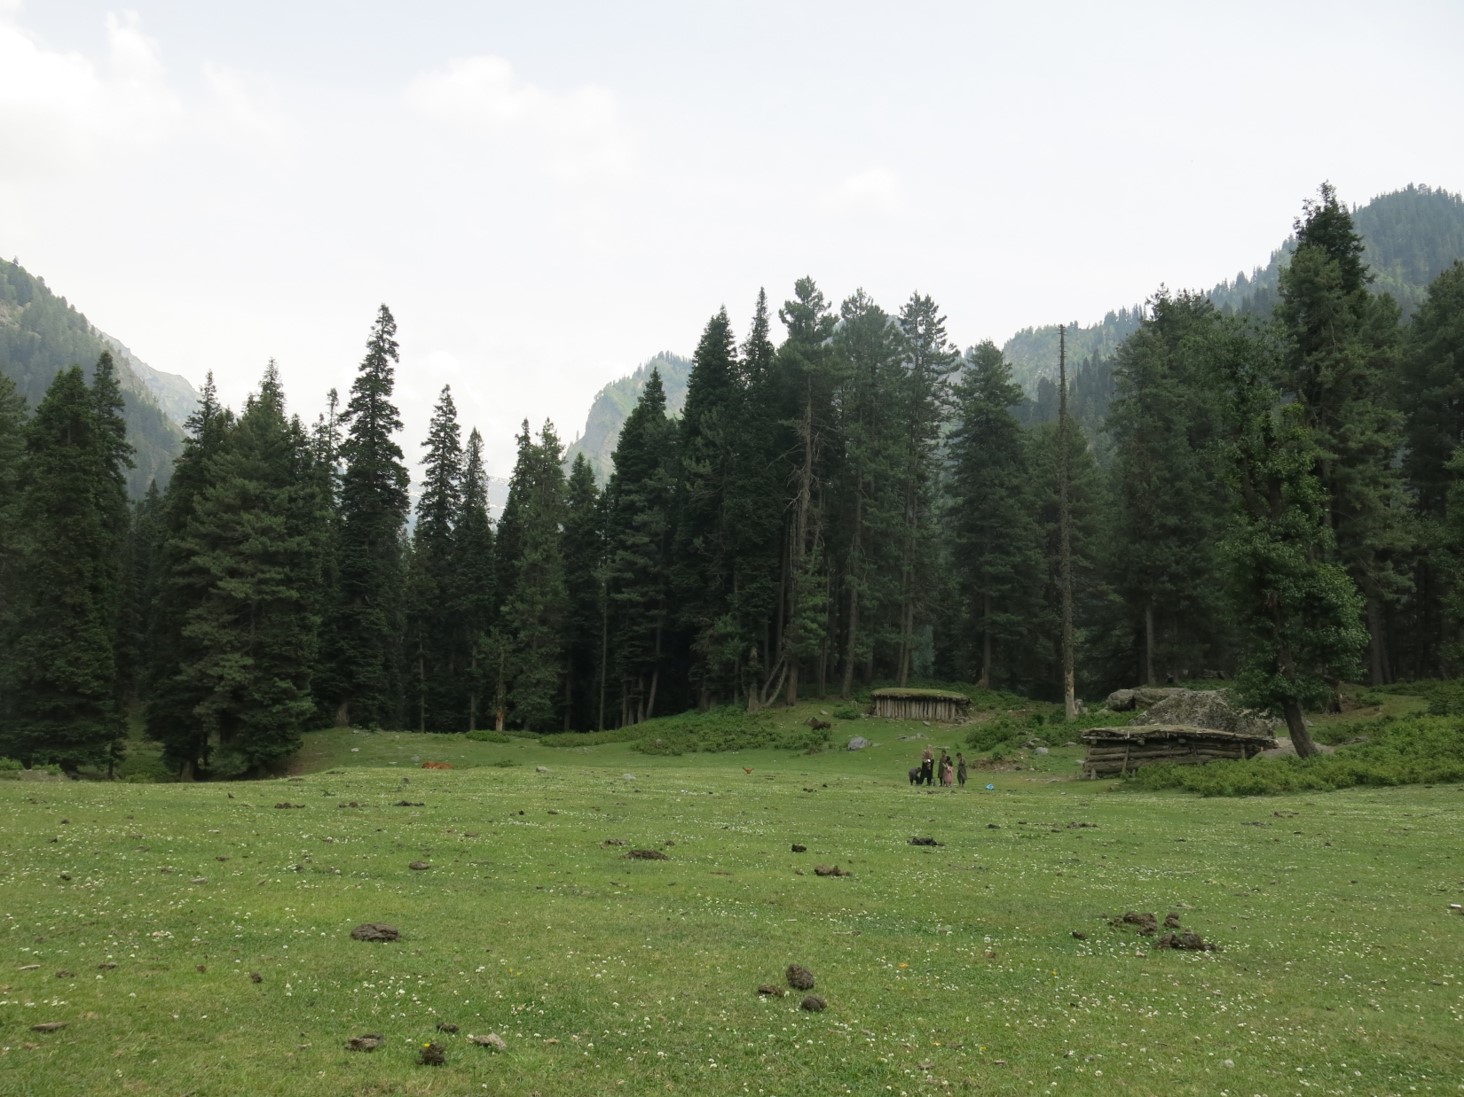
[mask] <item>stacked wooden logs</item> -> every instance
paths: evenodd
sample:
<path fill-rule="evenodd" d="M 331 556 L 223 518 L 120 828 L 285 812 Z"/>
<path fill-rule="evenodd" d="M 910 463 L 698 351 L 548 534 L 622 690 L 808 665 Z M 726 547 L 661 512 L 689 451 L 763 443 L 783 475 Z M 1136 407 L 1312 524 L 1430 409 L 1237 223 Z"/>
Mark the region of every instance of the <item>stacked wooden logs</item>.
<path fill-rule="evenodd" d="M 1201 764 L 1218 759 L 1244 760 L 1278 745 L 1275 739 L 1265 735 L 1217 730 L 1191 726 L 1151 724 L 1092 728 L 1082 733 L 1081 739 L 1089 746 L 1082 770 L 1084 779 L 1120 776 L 1142 766 L 1161 763 L 1180 764 Z"/>

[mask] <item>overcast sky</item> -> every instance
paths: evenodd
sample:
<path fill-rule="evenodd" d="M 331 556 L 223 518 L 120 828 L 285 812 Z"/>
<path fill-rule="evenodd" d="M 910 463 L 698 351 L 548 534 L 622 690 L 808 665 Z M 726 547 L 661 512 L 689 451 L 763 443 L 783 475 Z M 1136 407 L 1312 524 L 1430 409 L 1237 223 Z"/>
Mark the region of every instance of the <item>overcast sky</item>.
<path fill-rule="evenodd" d="M 154 367 L 200 383 L 211 368 L 225 402 L 237 407 L 274 356 L 294 411 L 313 420 L 331 386 L 348 391 L 379 303 L 396 315 L 402 358 L 397 390 L 414 477 L 430 407 L 450 383 L 463 425 L 483 431 L 491 475 L 508 475 L 518 421 L 553 419 L 566 443 L 578 433 L 595 391 L 664 348 L 689 356 L 708 318 L 724 304 L 742 338 L 760 285 L 776 307 L 806 273 L 834 304 L 861 286 L 892 313 L 916 290 L 935 298 L 961 348 L 1036 324 L 1091 321 L 1158 288 L 1204 288 L 1264 262 L 1323 179 L 1352 205 L 1413 182 L 1464 191 L 1464 2 L 1097 3 L 621 0 L 575 3 L 139 0 L 126 8 L 88 0 L 0 0 L 0 253 L 17 259 Z"/>

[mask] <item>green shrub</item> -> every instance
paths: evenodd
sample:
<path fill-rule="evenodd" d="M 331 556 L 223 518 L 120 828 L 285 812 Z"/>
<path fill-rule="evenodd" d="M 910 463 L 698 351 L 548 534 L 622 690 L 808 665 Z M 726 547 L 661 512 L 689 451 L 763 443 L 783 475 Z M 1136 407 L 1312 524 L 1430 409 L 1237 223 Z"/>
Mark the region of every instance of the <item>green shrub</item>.
<path fill-rule="evenodd" d="M 844 720 L 856 720 L 862 718 L 864 711 L 851 705 L 844 705 L 832 709 L 832 716 L 837 719 Z"/>
<path fill-rule="evenodd" d="M 1243 762 L 1213 762 L 1200 766 L 1162 765 L 1143 767 L 1124 780 L 1124 787 L 1147 791 L 1176 788 L 1208 796 L 1243 796 L 1343 789 L 1352 787 L 1464 782 L 1464 721 L 1445 717 L 1421 716 L 1396 719 L 1387 717 L 1367 727 L 1372 733 L 1366 741 L 1339 748 L 1335 753 L 1316 755 L 1306 760 L 1294 757 L 1258 758 Z"/>
<path fill-rule="evenodd" d="M 512 741 L 511 737 L 506 733 L 488 729 L 478 729 L 466 733 L 466 737 L 469 741 L 502 744 L 506 744 Z"/>

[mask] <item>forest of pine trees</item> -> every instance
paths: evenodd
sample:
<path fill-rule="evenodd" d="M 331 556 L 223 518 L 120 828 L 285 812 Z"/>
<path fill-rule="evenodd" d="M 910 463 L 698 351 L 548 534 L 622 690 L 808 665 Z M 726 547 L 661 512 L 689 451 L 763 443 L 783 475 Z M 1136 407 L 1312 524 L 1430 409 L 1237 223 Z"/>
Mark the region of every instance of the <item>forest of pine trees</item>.
<path fill-rule="evenodd" d="M 567 470 L 554 426 L 522 424 L 506 506 L 490 518 L 481 436 L 459 423 L 450 389 L 441 391 L 418 459 L 402 453 L 393 389 L 398 354 L 392 313 L 379 309 L 352 390 L 309 426 L 290 412 L 273 362 L 242 409 L 220 407 L 210 377 L 167 488 L 126 504 L 129 458 L 112 361 L 60 373 L 34 409 L 0 376 L 0 757 L 104 771 L 123 753 L 132 711 L 181 777 L 264 774 L 296 750 L 306 729 L 334 724 L 440 732 L 597 730 L 718 704 L 752 710 L 813 695 L 848 698 L 878 683 L 961 682 L 1051 699 L 1063 696 L 1063 586 L 1070 585 L 1077 694 L 1196 676 L 1234 678 L 1246 696 L 1285 717 L 1301 754 L 1310 750 L 1302 712 L 1331 702 L 1341 681 L 1458 676 L 1464 658 L 1464 263 L 1446 268 L 1408 316 L 1373 284 L 1352 216 L 1327 185 L 1303 209 L 1269 315 L 1231 315 L 1200 295 L 1159 290 L 1108 359 L 1102 418 L 1028 416 L 1010 365 L 990 341 L 959 352 L 936 302 L 918 292 L 890 313 L 860 290 L 836 305 L 807 277 L 776 307 L 759 291 L 741 342 L 725 307 L 705 323 L 679 419 L 668 417 L 661 377 L 653 371 L 623 428 L 603 487 L 582 456 Z"/>

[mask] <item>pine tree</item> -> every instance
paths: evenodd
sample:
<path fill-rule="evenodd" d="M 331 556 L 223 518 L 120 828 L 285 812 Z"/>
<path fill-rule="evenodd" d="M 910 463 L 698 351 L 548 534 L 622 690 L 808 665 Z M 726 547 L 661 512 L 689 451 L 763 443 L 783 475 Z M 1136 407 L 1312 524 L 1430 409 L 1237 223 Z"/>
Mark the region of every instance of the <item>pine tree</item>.
<path fill-rule="evenodd" d="M 469 658 L 458 610 L 463 600 L 456 589 L 458 580 L 454 525 L 462 509 L 463 454 L 455 407 L 449 387 L 444 387 L 434 411 L 425 443 L 423 490 L 417 506 L 417 521 L 412 538 L 411 565 L 408 571 L 406 616 L 415 727 L 420 731 L 458 726 L 458 683 Z"/>
<path fill-rule="evenodd" d="M 750 710 L 760 707 L 777 691 L 769 676 L 776 663 L 780 643 L 776 635 L 784 543 L 783 530 L 784 467 L 779 443 L 785 432 L 779 421 L 781 415 L 775 351 L 770 339 L 770 323 L 766 293 L 760 288 L 747 340 L 742 345 L 739 365 L 744 395 L 734 433 L 740 444 L 737 476 L 724 507 L 732 535 L 732 611 L 742 646 L 738 661 L 738 682 Z"/>
<path fill-rule="evenodd" d="M 462 718 L 468 731 L 477 730 L 485 710 L 483 702 L 485 678 L 478 656 L 479 646 L 494 624 L 497 614 L 495 575 L 495 548 L 487 494 L 488 478 L 483 464 L 481 435 L 475 428 L 470 433 L 463 461 L 463 476 L 460 514 L 454 525 L 454 563 L 456 578 L 456 608 L 462 648 L 468 660 L 465 676 Z"/>
<path fill-rule="evenodd" d="M 14 632 L 15 603 L 19 593 L 18 586 L 21 545 L 20 504 L 25 441 L 26 406 L 24 400 L 8 376 L 0 373 L 0 652 L 13 652 L 20 639 Z M 7 682 L 7 659 L 0 653 L 0 726 L 6 720 L 11 709 L 11 697 Z"/>
<path fill-rule="evenodd" d="M 108 387 L 110 356 L 98 364 L 99 383 L 89 389 L 78 367 L 59 373 L 27 426 L 19 516 L 22 541 L 17 573 L 14 635 L 24 639 L 8 653 L 12 717 L 0 731 L 0 752 L 30 764 L 52 762 L 73 773 L 87 765 L 110 765 L 120 756 L 126 729 L 119 700 L 116 652 L 121 596 L 120 562 L 127 529 L 124 466 L 129 452 L 118 443 L 112 391 Z"/>
<path fill-rule="evenodd" d="M 207 764 L 212 776 L 256 775 L 296 750 L 315 710 L 310 681 L 316 664 L 319 622 L 311 594 L 320 582 L 320 524 L 307 440 L 298 423 L 287 422 L 276 367 L 270 362 L 260 386 L 212 459 L 209 482 L 198 496 L 180 546 L 203 581 L 202 596 L 186 609 L 183 631 L 196 657 L 182 667 L 182 675 L 201 699 L 192 711 L 208 744 Z"/>
<path fill-rule="evenodd" d="M 825 298 L 811 277 L 796 281 L 793 295 L 778 312 L 789 334 L 778 352 L 776 370 L 784 387 L 784 428 L 780 450 L 789 456 L 787 500 L 778 657 L 770 683 L 783 682 L 785 703 L 797 704 L 803 666 L 827 652 L 827 614 L 829 583 L 824 554 L 824 525 L 825 447 L 829 443 L 834 409 L 834 379 L 830 341 L 836 325 Z"/>
<path fill-rule="evenodd" d="M 841 303 L 839 328 L 834 338 L 835 362 L 839 372 L 838 435 L 842 456 L 832 485 L 834 538 L 840 600 L 842 678 L 839 696 L 851 697 L 856 674 L 871 678 L 877 641 L 893 632 L 888 625 L 899 604 L 904 519 L 899 478 L 902 439 L 890 408 L 898 404 L 902 373 L 903 336 L 892 318 L 861 289 Z"/>
<path fill-rule="evenodd" d="M 738 626 L 733 605 L 735 539 L 728 508 L 734 498 L 739 464 L 739 439 L 736 432 L 742 420 L 742 397 L 734 338 L 725 308 L 709 320 L 694 356 L 681 423 L 679 443 L 680 467 L 677 485 L 675 540 L 671 560 L 679 623 L 691 639 L 691 683 L 701 708 L 709 705 L 715 697 L 725 698 L 738 691 L 738 665 L 746 640 Z"/>
<path fill-rule="evenodd" d="M 1395 391 L 1397 403 L 1404 415 L 1402 468 L 1414 505 L 1416 551 L 1402 637 L 1406 669 L 1417 677 L 1455 677 L 1464 663 L 1464 540 L 1457 535 L 1464 526 L 1460 487 L 1460 445 L 1464 438 L 1464 263 L 1456 262 L 1436 278 L 1410 324 Z"/>
<path fill-rule="evenodd" d="M 392 398 L 398 352 L 395 321 L 385 305 L 381 305 L 344 414 L 347 431 L 340 448 L 344 466 L 341 482 L 341 525 L 339 545 L 339 600 L 330 625 L 340 646 L 335 674 L 344 687 L 338 699 L 338 722 L 367 726 L 398 726 L 401 721 L 401 639 L 403 599 L 403 539 L 408 509 L 408 475 L 400 448 L 392 436 L 403 427 Z"/>
<path fill-rule="evenodd" d="M 561 534 L 565 518 L 565 491 L 561 446 L 551 423 L 544 423 L 537 443 L 529 447 L 525 480 L 519 485 L 518 554 L 513 564 L 513 582 L 502 609 L 503 630 L 509 640 L 507 704 L 512 721 L 529 730 L 552 730 L 560 727 L 564 662 L 564 642 L 568 601 Z"/>
<path fill-rule="evenodd" d="M 1319 470 L 1326 462 L 1304 404 L 1281 401 L 1271 379 L 1275 374 L 1271 348 L 1255 336 L 1235 327 L 1214 342 L 1214 369 L 1227 402 L 1228 447 L 1237 511 L 1223 548 L 1243 656 L 1236 684 L 1245 700 L 1282 713 L 1297 753 L 1304 757 L 1316 753 L 1303 714 L 1304 706 L 1322 704 L 1333 694 L 1336 682 L 1356 673 L 1367 636 L 1361 624 L 1362 601 L 1346 572 L 1335 560 L 1334 534 L 1327 520 L 1328 499 Z"/>
<path fill-rule="evenodd" d="M 672 547 L 677 425 L 666 418 L 664 390 L 658 369 L 651 372 L 639 401 L 624 425 L 613 457 L 615 469 L 607 486 L 607 581 L 612 614 L 612 639 L 622 727 L 654 716 L 671 621 L 669 567 Z"/>
<path fill-rule="evenodd" d="M 917 631 L 929 625 L 936 568 L 934 519 L 939 470 L 937 452 L 950 401 L 950 376 L 958 364 L 959 354 L 946 335 L 945 320 L 930 297 L 914 294 L 902 309 L 897 321 L 904 338 L 905 379 L 897 406 L 903 437 L 897 474 L 903 518 L 900 534 L 900 596 L 896 677 L 900 685 L 906 685 L 915 666 Z"/>
<path fill-rule="evenodd" d="M 1362 241 L 1331 186 L 1325 183 L 1296 224 L 1297 248 L 1288 267 L 1282 273 L 1276 314 L 1285 336 L 1285 393 L 1297 402 L 1316 445 L 1317 473 L 1324 496 L 1324 517 L 1334 536 L 1334 553 L 1364 594 L 1370 643 L 1369 673 L 1375 685 L 1391 677 L 1384 623 L 1388 607 L 1402 595 L 1406 585 L 1393 562 L 1406 548 L 1400 477 L 1394 460 L 1400 444 L 1400 418 L 1385 397 L 1398 339 L 1397 305 L 1370 297 Z"/>
<path fill-rule="evenodd" d="M 565 729 L 587 730 L 603 728 L 603 698 L 608 651 L 605 567 L 604 510 L 593 472 L 582 453 L 573 462 L 567 485 L 563 548 L 567 599 Z"/>
<path fill-rule="evenodd" d="M 1016 650 L 1035 611 L 1035 593 L 1041 589 L 1043 567 L 1034 515 L 1026 441 L 1012 411 L 1023 398 L 999 349 L 989 340 L 971 349 L 954 391 L 955 421 L 950 440 L 951 466 L 948 527 L 952 536 L 951 554 L 959 597 L 960 637 L 959 680 L 974 664 L 976 681 L 984 688 L 1015 686 L 1020 663 Z"/>
<path fill-rule="evenodd" d="M 1120 346 L 1113 368 L 1116 390 L 1106 425 L 1114 449 L 1113 462 L 1118 527 L 1112 564 L 1116 584 L 1138 625 L 1138 679 L 1149 685 L 1157 681 L 1156 663 L 1165 667 L 1166 677 L 1196 667 L 1221 665 L 1225 632 L 1216 553 L 1222 518 L 1227 508 L 1215 462 L 1213 409 L 1195 367 L 1195 347 L 1215 324 L 1216 312 L 1206 297 L 1183 294 L 1173 297 L 1161 287 L 1139 329 Z"/>
<path fill-rule="evenodd" d="M 199 644 L 184 633 L 187 615 L 206 595 L 210 578 L 197 562 L 186 542 L 199 498 L 211 484 L 215 471 L 215 458 L 234 424 L 233 413 L 219 404 L 213 378 L 209 372 L 197 407 L 185 423 L 188 434 L 162 502 L 158 592 L 147 623 L 147 647 L 145 724 L 148 736 L 162 744 L 164 764 L 184 778 L 191 778 L 208 765 L 209 743 L 194 710 L 204 699 L 202 684 L 184 673 L 184 666 L 192 666 L 203 656 Z"/>

